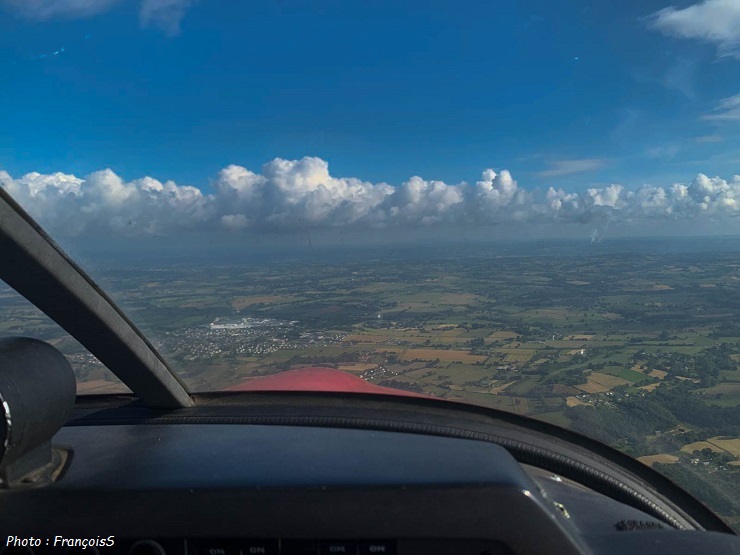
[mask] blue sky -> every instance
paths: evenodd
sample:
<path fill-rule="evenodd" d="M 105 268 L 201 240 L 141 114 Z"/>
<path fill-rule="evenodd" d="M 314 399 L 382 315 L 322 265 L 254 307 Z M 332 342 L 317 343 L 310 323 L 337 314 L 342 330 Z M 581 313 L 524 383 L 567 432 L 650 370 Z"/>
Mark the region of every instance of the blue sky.
<path fill-rule="evenodd" d="M 738 125 L 700 120 L 722 99 L 740 93 L 740 60 L 718 57 L 714 45 L 668 37 L 652 29 L 644 18 L 666 6 L 666 2 L 605 3 L 595 9 L 592 2 L 428 2 L 251 0 L 234 2 L 201 2 L 189 8 L 177 37 L 139 23 L 138 2 L 121 2 L 98 14 L 77 18 L 62 15 L 44 20 L 24 18 L 7 5 L 0 26 L 4 49 L 2 164 L 11 174 L 33 170 L 84 173 L 110 166 L 127 176 L 147 175 L 200 185 L 228 162 L 257 168 L 274 157 L 318 156 L 330 162 L 333 173 L 395 183 L 416 174 L 452 182 L 475 179 L 481 167 L 507 168 L 534 185 L 687 179 L 699 171 L 720 175 L 738 172 Z M 561 160 L 592 160 L 596 170 L 568 176 L 538 176 Z M 720 143 L 695 143 L 696 137 L 721 135 Z M 54 58 L 31 59 L 64 47 L 65 51 Z"/>
<path fill-rule="evenodd" d="M 397 185 L 415 175 L 448 183 L 475 182 L 484 168 L 509 169 L 523 189 L 563 188 L 571 192 L 618 183 L 629 189 L 648 184 L 689 183 L 698 173 L 729 178 L 740 172 L 740 111 L 731 99 L 740 92 L 740 31 L 733 31 L 734 16 L 740 29 L 740 5 L 735 1 L 676 2 L 668 13 L 669 0 L 601 3 L 573 0 L 567 2 L 272 0 L 207 1 L 165 0 L 0 0 L 1 80 L 0 167 L 16 178 L 28 172 L 86 175 L 108 167 L 127 180 L 148 176 L 212 191 L 216 174 L 231 163 L 257 171 L 276 156 L 293 161 L 309 155 L 328 162 L 333 176 L 355 176 L 371 182 Z"/>

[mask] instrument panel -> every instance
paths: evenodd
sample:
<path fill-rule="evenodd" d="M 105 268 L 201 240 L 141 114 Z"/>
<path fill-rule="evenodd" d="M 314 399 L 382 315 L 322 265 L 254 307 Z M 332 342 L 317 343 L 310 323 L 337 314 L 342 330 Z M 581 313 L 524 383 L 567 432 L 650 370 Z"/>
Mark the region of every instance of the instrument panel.
<path fill-rule="evenodd" d="M 513 553 L 504 543 L 488 540 L 471 540 L 409 539 L 405 540 L 385 539 L 270 539 L 226 539 L 222 538 L 204 539 L 121 539 L 111 536 L 104 538 L 69 538 L 57 536 L 53 538 L 3 538 L 5 545 L 0 551 L 0 555 L 418 555 L 448 555 L 508 555 Z"/>
<path fill-rule="evenodd" d="M 482 555 L 542 553 L 654 553 L 670 546 L 674 553 L 727 552 L 737 538 L 726 534 L 675 530 L 648 514 L 544 470 L 518 463 L 505 448 L 489 442 L 412 433 L 346 428 L 231 423 L 155 424 L 67 425 L 54 436 L 54 447 L 68 450 L 70 461 L 58 481 L 43 487 L 14 488 L 0 492 L 0 555 L 296 555 L 301 554 Z M 620 531 L 619 522 L 633 522 L 635 526 L 620 529 L 651 530 L 639 532 Z"/>

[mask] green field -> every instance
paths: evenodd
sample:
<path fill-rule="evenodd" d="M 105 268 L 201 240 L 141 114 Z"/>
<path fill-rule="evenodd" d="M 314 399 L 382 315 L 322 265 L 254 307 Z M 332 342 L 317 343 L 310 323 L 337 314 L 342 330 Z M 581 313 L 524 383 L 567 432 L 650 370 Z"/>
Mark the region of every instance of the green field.
<path fill-rule="evenodd" d="M 607 366 L 601 370 L 601 372 L 621 378 L 631 382 L 639 382 L 647 379 L 648 380 L 654 381 L 654 379 L 640 372 L 623 367 L 613 366 Z"/>
<path fill-rule="evenodd" d="M 734 407 L 740 405 L 740 383 L 723 383 L 710 388 L 696 391 L 710 404 L 728 407 Z"/>

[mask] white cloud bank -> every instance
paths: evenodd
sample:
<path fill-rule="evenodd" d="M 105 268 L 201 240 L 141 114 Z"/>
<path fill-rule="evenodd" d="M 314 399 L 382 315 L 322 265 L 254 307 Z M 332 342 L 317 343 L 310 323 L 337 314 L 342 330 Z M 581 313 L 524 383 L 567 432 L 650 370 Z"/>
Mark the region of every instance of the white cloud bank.
<path fill-rule="evenodd" d="M 707 0 L 678 10 L 673 6 L 662 9 L 651 16 L 650 20 L 653 27 L 665 34 L 681 38 L 703 40 L 716 45 L 720 55 L 740 57 L 740 0 Z"/>
<path fill-rule="evenodd" d="M 204 194 L 200 189 L 145 177 L 127 182 L 108 168 L 83 178 L 61 173 L 48 174 L 30 173 L 16 179 L 0 170 L 0 184 L 35 218 L 54 235 L 75 236 L 85 234 L 168 235 L 190 230 L 287 230 L 351 226 L 373 228 L 415 227 L 448 224 L 459 226 L 498 224 L 557 224 L 603 222 L 605 217 L 614 222 L 696 221 L 721 222 L 740 216 L 740 174 L 728 180 L 699 174 L 688 184 L 675 184 L 665 187 L 646 185 L 634 190 L 615 184 L 578 193 L 551 188 L 545 191 L 532 191 L 521 188 L 508 171 L 485 170 L 475 184 L 447 184 L 441 181 L 429 181 L 416 176 L 396 187 L 383 183 L 372 183 L 356 178 L 339 178 L 330 175 L 327 162 L 319 158 L 306 157 L 299 160 L 274 159 L 263 166 L 261 173 L 255 173 L 241 166 L 231 165 L 221 170 L 215 180 L 212 194 Z"/>

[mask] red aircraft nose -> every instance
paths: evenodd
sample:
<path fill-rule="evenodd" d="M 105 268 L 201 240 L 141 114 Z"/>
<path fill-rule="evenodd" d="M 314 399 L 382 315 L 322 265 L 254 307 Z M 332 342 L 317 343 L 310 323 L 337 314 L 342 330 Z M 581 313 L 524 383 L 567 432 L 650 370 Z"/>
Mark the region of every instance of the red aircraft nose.
<path fill-rule="evenodd" d="M 227 388 L 228 391 L 310 391 L 381 394 L 388 395 L 420 397 L 427 397 L 420 394 L 371 384 L 358 377 L 336 369 L 323 367 L 311 367 L 287 371 L 272 375 L 250 379 L 239 384 Z"/>

